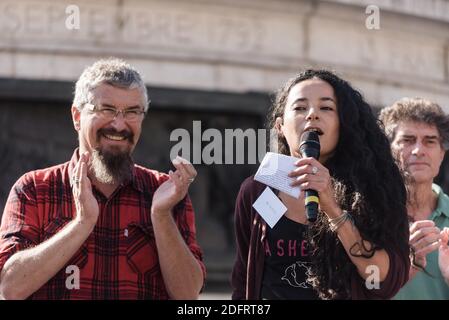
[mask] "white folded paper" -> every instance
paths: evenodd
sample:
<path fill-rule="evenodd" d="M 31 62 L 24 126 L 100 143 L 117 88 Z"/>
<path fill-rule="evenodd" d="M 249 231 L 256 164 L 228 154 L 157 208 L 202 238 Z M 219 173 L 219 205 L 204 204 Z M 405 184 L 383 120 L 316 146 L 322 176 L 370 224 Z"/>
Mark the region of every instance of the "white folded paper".
<path fill-rule="evenodd" d="M 280 199 L 279 199 L 269 187 L 267 187 L 254 203 L 253 206 L 259 214 L 266 222 L 272 229 L 276 223 L 277 223 L 282 216 L 287 210 L 287 209 Z"/>
<path fill-rule="evenodd" d="M 287 175 L 297 167 L 293 164 L 300 159 L 276 153 L 268 152 L 265 156 L 256 173 L 254 178 L 255 180 L 265 184 L 283 192 L 295 198 L 299 198 L 300 192 L 300 186 L 291 187 L 290 184 L 294 180 Z"/>

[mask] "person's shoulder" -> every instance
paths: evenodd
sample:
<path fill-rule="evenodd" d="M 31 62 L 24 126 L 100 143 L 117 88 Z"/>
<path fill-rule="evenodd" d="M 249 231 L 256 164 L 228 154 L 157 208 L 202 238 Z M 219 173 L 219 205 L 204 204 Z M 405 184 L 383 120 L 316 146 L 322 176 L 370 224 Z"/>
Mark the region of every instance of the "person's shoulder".
<path fill-rule="evenodd" d="M 17 182 L 18 184 L 27 185 L 32 184 L 36 185 L 46 183 L 50 183 L 55 181 L 55 178 L 62 178 L 68 170 L 68 166 L 69 162 L 64 163 L 45 168 L 38 169 L 27 172 L 20 177 Z"/>
<path fill-rule="evenodd" d="M 432 184 L 432 189 L 438 196 L 440 201 L 442 201 L 446 204 L 449 204 L 449 197 L 439 185 L 435 183 Z"/>
<path fill-rule="evenodd" d="M 441 196 L 444 201 L 444 202 L 449 204 L 449 198 L 448 194 L 447 194 L 444 192 L 442 192 L 440 196 Z"/>
<path fill-rule="evenodd" d="M 240 193 L 252 195 L 258 195 L 267 187 L 266 185 L 259 182 L 254 179 L 254 175 L 252 175 L 248 177 L 241 183 L 240 189 Z"/>

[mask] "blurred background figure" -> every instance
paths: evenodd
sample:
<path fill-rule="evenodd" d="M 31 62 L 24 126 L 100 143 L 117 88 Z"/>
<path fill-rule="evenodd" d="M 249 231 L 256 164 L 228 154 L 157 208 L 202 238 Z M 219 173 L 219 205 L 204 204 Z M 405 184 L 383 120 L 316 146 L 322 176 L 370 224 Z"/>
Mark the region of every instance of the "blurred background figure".
<path fill-rule="evenodd" d="M 407 210 L 410 222 L 410 233 L 411 265 L 409 275 L 409 281 L 396 295 L 395 299 L 449 299 L 449 287 L 445 281 L 445 277 L 449 279 L 447 272 L 449 265 L 449 251 L 447 247 L 447 231 L 442 230 L 449 227 L 449 197 L 444 192 L 439 185 L 432 183 L 437 176 L 446 151 L 449 147 L 449 118 L 442 110 L 439 105 L 430 101 L 418 98 L 413 99 L 403 98 L 389 107 L 382 110 L 380 116 L 391 144 L 392 151 L 404 173 L 406 186 L 408 191 Z"/>

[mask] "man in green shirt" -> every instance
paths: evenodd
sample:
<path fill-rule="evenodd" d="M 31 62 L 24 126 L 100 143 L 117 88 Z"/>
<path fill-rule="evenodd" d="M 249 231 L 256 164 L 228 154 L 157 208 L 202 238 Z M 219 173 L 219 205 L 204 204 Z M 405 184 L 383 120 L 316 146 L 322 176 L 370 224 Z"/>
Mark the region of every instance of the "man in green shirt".
<path fill-rule="evenodd" d="M 445 151 L 449 149 L 449 119 L 437 104 L 420 98 L 411 99 L 405 98 L 395 102 L 392 106 L 382 110 L 380 118 L 384 125 L 386 133 L 390 140 L 393 153 L 404 172 L 408 195 L 407 208 L 410 221 L 410 236 L 411 258 L 412 265 L 409 274 L 409 280 L 393 299 L 449 299 L 449 250 L 447 245 L 449 232 L 449 198 L 433 180 L 437 176 L 444 157 Z"/>

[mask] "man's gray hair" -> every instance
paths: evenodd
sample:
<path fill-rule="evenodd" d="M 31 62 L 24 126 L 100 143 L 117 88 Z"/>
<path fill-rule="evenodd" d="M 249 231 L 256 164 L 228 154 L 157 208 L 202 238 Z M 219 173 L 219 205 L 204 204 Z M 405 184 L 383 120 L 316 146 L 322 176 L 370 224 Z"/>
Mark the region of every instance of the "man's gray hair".
<path fill-rule="evenodd" d="M 89 98 L 89 93 L 101 84 L 108 84 L 115 87 L 127 89 L 134 89 L 138 88 L 142 93 L 142 103 L 146 112 L 148 108 L 148 97 L 146 88 L 140 75 L 133 67 L 121 59 L 115 58 L 101 59 L 85 69 L 76 83 L 73 105 L 81 110 L 86 103 L 90 103 Z"/>
<path fill-rule="evenodd" d="M 393 103 L 394 104 L 381 110 L 379 118 L 386 134 L 391 143 L 395 139 L 397 127 L 400 122 L 407 121 L 422 123 L 432 126 L 435 126 L 439 132 L 441 145 L 445 151 L 449 150 L 449 118 L 438 104 L 429 100 L 421 98 L 411 98 L 405 97 Z"/>

